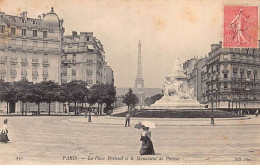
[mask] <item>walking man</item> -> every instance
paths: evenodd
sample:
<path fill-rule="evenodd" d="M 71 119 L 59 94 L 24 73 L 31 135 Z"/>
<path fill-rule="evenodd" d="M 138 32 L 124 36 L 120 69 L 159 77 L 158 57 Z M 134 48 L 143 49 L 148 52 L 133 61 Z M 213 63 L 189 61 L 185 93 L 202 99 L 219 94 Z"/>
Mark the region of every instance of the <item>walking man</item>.
<path fill-rule="evenodd" d="M 257 109 L 255 113 L 256 115 L 257 117 L 258 115 L 258 111 Z"/>
<path fill-rule="evenodd" d="M 128 122 L 128 127 L 130 127 L 130 117 L 131 117 L 129 112 L 128 111 L 125 117 L 126 119 L 125 126 L 126 128 L 127 124 Z"/>

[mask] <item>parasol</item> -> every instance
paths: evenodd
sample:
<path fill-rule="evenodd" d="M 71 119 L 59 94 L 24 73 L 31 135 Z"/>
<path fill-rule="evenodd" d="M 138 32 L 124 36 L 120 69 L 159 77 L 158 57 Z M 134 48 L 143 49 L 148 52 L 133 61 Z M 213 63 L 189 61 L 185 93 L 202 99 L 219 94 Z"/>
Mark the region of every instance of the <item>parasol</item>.
<path fill-rule="evenodd" d="M 135 125 L 135 128 L 142 129 L 140 128 L 147 127 L 152 128 L 156 128 L 154 123 L 149 121 L 142 121 L 144 122 L 140 122 Z"/>

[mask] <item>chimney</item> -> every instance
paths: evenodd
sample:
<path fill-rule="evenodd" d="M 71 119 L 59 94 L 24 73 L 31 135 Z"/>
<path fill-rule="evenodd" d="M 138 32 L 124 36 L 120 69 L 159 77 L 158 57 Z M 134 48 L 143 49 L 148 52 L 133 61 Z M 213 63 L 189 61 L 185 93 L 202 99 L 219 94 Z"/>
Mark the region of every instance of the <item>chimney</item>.
<path fill-rule="evenodd" d="M 75 38 L 73 37 L 77 36 L 77 32 L 76 31 L 72 31 L 72 37 Z"/>
<path fill-rule="evenodd" d="M 211 51 L 212 51 L 218 47 L 220 45 L 218 44 L 212 44 L 211 47 Z"/>
<path fill-rule="evenodd" d="M 44 12 L 42 15 L 42 18 L 43 20 L 46 15 Z"/>
<path fill-rule="evenodd" d="M 41 20 L 41 15 L 38 15 L 38 19 Z"/>
<path fill-rule="evenodd" d="M 220 41 L 219 44 L 220 48 L 222 48 L 222 41 Z"/>
<path fill-rule="evenodd" d="M 23 12 L 19 15 L 26 20 L 27 20 L 27 12 L 25 11 L 26 12 Z"/>

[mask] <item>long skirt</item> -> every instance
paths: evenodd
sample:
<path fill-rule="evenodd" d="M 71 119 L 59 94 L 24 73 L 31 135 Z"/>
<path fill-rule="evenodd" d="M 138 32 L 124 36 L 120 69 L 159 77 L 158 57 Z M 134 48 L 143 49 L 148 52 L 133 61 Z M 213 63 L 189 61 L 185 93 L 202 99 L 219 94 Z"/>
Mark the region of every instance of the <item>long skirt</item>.
<path fill-rule="evenodd" d="M 142 146 L 140 150 L 140 155 L 153 155 L 155 154 L 153 146 L 153 144 L 150 138 L 146 136 L 141 136 L 140 142 L 141 140 L 142 142 Z"/>
<path fill-rule="evenodd" d="M 0 142 L 2 142 L 7 143 L 9 140 L 7 133 L 5 133 L 1 132 L 0 137 Z"/>

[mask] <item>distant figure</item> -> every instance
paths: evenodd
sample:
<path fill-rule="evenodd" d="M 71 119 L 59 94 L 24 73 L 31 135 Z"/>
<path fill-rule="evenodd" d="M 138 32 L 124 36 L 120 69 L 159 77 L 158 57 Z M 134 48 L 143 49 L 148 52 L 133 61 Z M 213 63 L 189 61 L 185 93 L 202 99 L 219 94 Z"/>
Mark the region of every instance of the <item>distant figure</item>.
<path fill-rule="evenodd" d="M 0 142 L 2 142 L 7 143 L 9 140 L 7 133 L 8 134 L 7 124 L 8 120 L 6 119 L 5 118 L 3 127 L 0 137 Z"/>
<path fill-rule="evenodd" d="M 129 112 L 128 111 L 125 117 L 126 119 L 125 124 L 125 128 L 127 125 L 127 123 L 129 128 L 130 126 L 130 117 L 131 117 Z"/>
<path fill-rule="evenodd" d="M 143 127 L 143 132 L 142 132 L 140 141 L 142 141 L 142 146 L 140 150 L 140 155 L 153 155 L 155 154 L 153 146 L 153 144 L 150 138 L 151 138 L 151 132 L 149 131 L 149 127 Z"/>
<path fill-rule="evenodd" d="M 258 111 L 257 109 L 255 113 L 258 118 Z"/>

